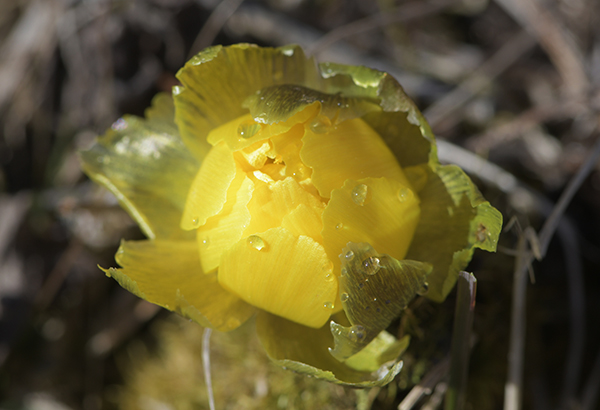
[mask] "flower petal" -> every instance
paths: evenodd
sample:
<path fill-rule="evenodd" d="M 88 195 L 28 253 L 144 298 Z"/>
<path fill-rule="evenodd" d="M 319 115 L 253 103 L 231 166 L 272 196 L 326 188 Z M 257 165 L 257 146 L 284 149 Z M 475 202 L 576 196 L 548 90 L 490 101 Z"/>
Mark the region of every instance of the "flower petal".
<path fill-rule="evenodd" d="M 297 236 L 304 235 L 309 237 L 322 244 L 321 232 L 323 228 L 322 216 L 323 208 L 321 207 L 310 206 L 305 204 L 299 204 L 296 208 L 289 213 L 282 219 L 281 226 L 290 232 L 292 235 Z"/>
<path fill-rule="evenodd" d="M 502 215 L 487 202 L 483 200 L 477 189 L 460 168 L 453 166 L 439 166 L 436 171 L 430 170 L 427 183 L 419 194 L 421 201 L 421 218 L 414 235 L 413 241 L 405 257 L 430 263 L 434 268 L 428 279 L 429 289 L 427 297 L 435 301 L 443 301 L 455 285 L 459 271 L 464 269 L 470 260 L 475 248 L 494 250 L 502 224 Z"/>
<path fill-rule="evenodd" d="M 150 238 L 173 239 L 193 238 L 193 234 L 179 230 L 179 222 L 184 208 L 187 192 L 200 165 L 183 143 L 173 122 L 174 111 L 171 97 L 165 94 L 159 94 L 154 98 L 152 107 L 146 111 L 146 119 L 130 116 L 125 116 L 116 122 L 104 136 L 100 137 L 92 148 L 80 154 L 84 171 L 91 179 L 107 188 L 116 196 L 120 203 L 136 221 L 146 236 Z"/>
<path fill-rule="evenodd" d="M 222 210 L 227 198 L 227 192 L 236 174 L 236 166 L 233 154 L 229 149 L 225 143 L 219 143 L 206 155 L 202 166 L 195 177 L 189 190 L 183 214 L 180 225 L 182 229 L 187 230 L 195 229 L 204 224 L 208 218 L 217 214 Z"/>
<path fill-rule="evenodd" d="M 291 177 L 286 177 L 285 179 L 268 183 L 258 180 L 255 183 L 255 189 L 248 206 L 251 217 L 251 221 L 245 231 L 245 236 L 266 231 L 266 230 L 280 226 L 284 217 L 294 210 L 301 204 L 322 211 L 324 205 L 319 199 L 304 189 L 296 180 Z"/>
<path fill-rule="evenodd" d="M 255 309 L 234 295 L 223 289 L 218 283 L 216 274 L 206 275 L 201 270 L 196 244 L 192 241 L 157 241 L 123 241 L 116 255 L 116 260 L 123 269 L 112 268 L 105 270 L 106 274 L 114 278 L 124 288 L 142 298 L 176 312 L 205 326 L 228 332 L 238 327 L 253 315 Z"/>
<path fill-rule="evenodd" d="M 211 146 L 205 141 L 209 131 L 248 112 L 242 105 L 247 98 L 262 88 L 276 84 L 302 84 L 315 89 L 321 81 L 314 60 L 306 58 L 302 50 L 297 45 L 278 48 L 263 48 L 248 44 L 239 44 L 228 47 L 216 46 L 208 48 L 194 57 L 178 72 L 177 76 L 183 86 L 174 88 L 176 112 L 176 121 L 183 139 L 197 158 L 203 158 Z"/>
<path fill-rule="evenodd" d="M 368 242 L 379 252 L 387 254 L 397 259 L 403 259 L 410 244 L 416 227 L 419 221 L 419 200 L 410 188 L 395 180 L 384 178 L 365 178 L 357 181 L 347 180 L 342 188 L 333 190 L 330 200 L 323 213 L 323 229 L 322 233 L 325 250 L 334 263 L 336 273 L 340 272 L 340 263 L 338 256 L 348 242 Z"/>
<path fill-rule="evenodd" d="M 222 255 L 218 276 L 220 284 L 254 306 L 310 327 L 317 328 L 322 326 L 329 318 L 333 310 L 338 291 L 337 279 L 332 271 L 332 266 L 322 246 L 311 238 L 304 236 L 296 237 L 283 228 L 278 227 L 248 238 L 239 242 Z"/>
<path fill-rule="evenodd" d="M 399 181 L 406 186 L 410 185 L 393 154 L 376 132 L 366 123 L 360 119 L 354 119 L 343 122 L 336 126 L 329 129 L 327 133 L 316 133 L 308 129 L 303 139 L 303 144 L 300 155 L 304 163 L 313 169 L 311 180 L 322 197 L 329 198 L 333 190 L 341 187 L 348 178 L 356 180 L 369 177 L 385 177 Z"/>
<path fill-rule="evenodd" d="M 238 167 L 236 176 L 228 190 L 227 195 L 227 200 L 223 208 L 219 214 L 208 219 L 206 223 L 198 229 L 197 241 L 199 246 L 200 260 L 204 272 L 211 272 L 216 269 L 219 265 L 222 254 L 241 239 L 246 226 L 250 223 L 250 213 L 247 208 L 248 203 L 251 199 L 254 188 L 254 183 Z"/>
<path fill-rule="evenodd" d="M 390 358 L 389 352 L 400 354 L 402 349 L 390 344 L 366 352 L 370 357 L 357 358 L 358 365 L 369 370 L 365 371 L 356 370 L 338 361 L 328 353 L 328 348 L 333 345 L 333 339 L 328 324 L 318 329 L 309 328 L 274 315 L 262 311 L 258 314 L 256 324 L 257 332 L 262 344 L 270 358 L 277 364 L 285 368 L 339 384 L 343 384 L 356 387 L 370 387 L 387 385 L 399 373 L 402 367 L 402 362 L 397 360 L 398 356 L 392 357 L 392 365 L 381 365 L 376 372 L 370 373 L 371 362 L 381 362 Z"/>
<path fill-rule="evenodd" d="M 332 321 L 331 328 L 335 341 L 335 346 L 330 353 L 339 360 L 343 361 L 356 354 L 366 346 L 400 314 L 417 294 L 425 294 L 427 290 L 427 277 L 433 266 L 422 262 L 406 260 L 400 261 L 388 255 L 381 255 L 368 244 L 350 242 L 340 257 L 342 264 L 342 275 L 340 279 L 340 289 L 343 308 L 351 326 L 343 326 Z"/>

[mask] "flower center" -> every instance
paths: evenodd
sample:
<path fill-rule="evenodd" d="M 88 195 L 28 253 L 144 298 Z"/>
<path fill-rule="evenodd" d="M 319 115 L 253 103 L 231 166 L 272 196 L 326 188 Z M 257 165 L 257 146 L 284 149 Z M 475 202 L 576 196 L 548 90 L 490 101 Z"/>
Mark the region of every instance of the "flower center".
<path fill-rule="evenodd" d="M 283 121 L 271 124 L 255 122 L 249 114 L 238 118 L 212 131 L 206 140 L 214 146 L 206 156 L 190 191 L 182 221 L 183 229 L 196 229 L 202 269 L 207 273 L 217 271 L 219 283 L 226 289 L 252 305 L 301 324 L 317 328 L 325 324 L 331 314 L 342 309 L 338 293 L 338 280 L 341 270 L 339 255 L 348 242 L 367 242 L 397 258 L 403 258 L 410 243 L 419 215 L 418 201 L 395 158 L 376 132 L 359 118 L 336 122 L 339 112 L 333 118 L 323 115 L 321 100 L 308 104 Z"/>

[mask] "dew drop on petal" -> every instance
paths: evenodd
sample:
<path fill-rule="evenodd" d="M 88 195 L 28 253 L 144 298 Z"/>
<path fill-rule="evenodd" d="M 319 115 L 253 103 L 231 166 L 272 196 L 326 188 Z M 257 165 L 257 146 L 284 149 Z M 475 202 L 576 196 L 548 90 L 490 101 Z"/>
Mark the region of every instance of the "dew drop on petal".
<path fill-rule="evenodd" d="M 316 134 L 320 134 L 328 132 L 332 124 L 329 118 L 325 116 L 320 116 L 315 119 L 315 120 L 311 122 L 310 127 L 311 131 Z"/>
<path fill-rule="evenodd" d="M 425 295 L 428 291 L 429 289 L 429 285 L 426 281 L 417 291 L 416 293 L 419 295 Z"/>
<path fill-rule="evenodd" d="M 210 244 L 210 239 L 207 237 L 201 240 L 201 242 L 202 246 L 204 247 L 208 247 Z"/>
<path fill-rule="evenodd" d="M 380 260 L 378 257 L 373 256 L 366 259 L 362 262 L 362 268 L 363 272 L 367 275 L 374 275 L 379 271 L 381 267 Z"/>
<path fill-rule="evenodd" d="M 325 307 L 323 308 L 330 310 L 334 308 L 334 304 L 331 302 L 325 302 L 323 306 Z"/>
<path fill-rule="evenodd" d="M 247 245 L 253 249 L 260 251 L 266 247 L 266 245 L 262 238 L 256 235 L 252 235 L 247 238 Z"/>
<path fill-rule="evenodd" d="M 347 270 L 346 268 L 342 268 L 341 271 L 341 276 L 345 276 L 347 274 Z"/>
<path fill-rule="evenodd" d="M 244 122 L 239 125 L 237 130 L 239 137 L 246 139 L 248 139 L 255 135 L 261 130 L 261 126 L 260 125 L 253 121 L 248 121 Z"/>
<path fill-rule="evenodd" d="M 340 295 L 340 298 L 342 302 L 346 302 L 349 298 L 349 294 L 345 292 Z"/>
<path fill-rule="evenodd" d="M 325 276 L 325 281 L 328 282 L 332 282 L 334 279 L 334 275 L 331 273 L 327 273 Z"/>
<path fill-rule="evenodd" d="M 410 192 L 408 188 L 404 187 L 400 189 L 399 189 L 397 194 L 399 202 L 404 202 L 408 199 Z"/>
<path fill-rule="evenodd" d="M 359 184 L 352 190 L 351 195 L 352 199 L 354 203 L 360 206 L 364 206 L 365 202 L 367 201 L 368 189 L 367 185 L 363 184 Z"/>
<path fill-rule="evenodd" d="M 352 251 L 348 251 L 344 256 L 347 261 L 352 261 L 354 258 L 354 252 Z"/>
<path fill-rule="evenodd" d="M 363 340 L 365 336 L 365 330 L 364 326 L 360 325 L 354 325 L 350 327 L 350 330 L 348 336 L 349 339 L 354 342 L 359 342 Z"/>
<path fill-rule="evenodd" d="M 342 223 L 338 223 L 335 227 L 336 230 L 339 230 L 343 228 L 343 224 Z"/>
<path fill-rule="evenodd" d="M 198 225 L 199 221 L 200 220 L 196 217 L 192 218 L 192 223 L 194 226 Z"/>

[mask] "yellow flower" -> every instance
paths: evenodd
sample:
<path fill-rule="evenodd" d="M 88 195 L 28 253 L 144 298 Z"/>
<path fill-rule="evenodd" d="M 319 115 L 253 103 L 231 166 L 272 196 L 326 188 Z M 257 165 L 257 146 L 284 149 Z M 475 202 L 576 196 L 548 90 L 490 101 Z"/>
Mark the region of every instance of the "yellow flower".
<path fill-rule="evenodd" d="M 88 151 L 82 153 L 83 167 L 89 176 L 112 191 L 139 224 L 149 240 L 123 242 L 115 258 L 122 268 L 105 271 L 134 294 L 217 330 L 231 331 L 256 314 L 258 334 L 269 356 L 282 366 L 340 383 L 364 386 L 388 383 L 402 367 L 397 358 L 409 340 L 398 341 L 383 331 L 418 293 L 441 302 L 454 286 L 458 273 L 470 260 L 475 247 L 494 251 L 501 224 L 501 214 L 487 203 L 460 168 L 438 164 L 433 135 L 424 119 L 393 78 L 377 70 L 326 63 L 318 66 L 296 46 L 272 49 L 243 44 L 229 47 L 211 47 L 195 57 L 177 74 L 182 85 L 174 88 L 173 96 L 157 95 L 145 118 L 123 117 Z"/>

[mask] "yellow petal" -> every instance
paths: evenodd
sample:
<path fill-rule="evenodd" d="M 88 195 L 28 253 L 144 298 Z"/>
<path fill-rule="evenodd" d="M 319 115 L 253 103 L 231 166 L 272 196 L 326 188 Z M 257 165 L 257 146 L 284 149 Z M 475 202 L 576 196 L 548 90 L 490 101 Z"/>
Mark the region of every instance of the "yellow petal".
<path fill-rule="evenodd" d="M 104 271 L 126 289 L 144 299 L 179 313 L 203 325 L 223 331 L 233 330 L 250 318 L 255 309 L 239 298 L 223 289 L 217 280 L 216 274 L 208 275 L 203 274 L 200 264 L 196 245 L 194 241 L 185 242 L 179 241 L 123 241 L 115 259 L 124 269 L 109 269 Z"/>
<path fill-rule="evenodd" d="M 323 228 L 322 215 L 323 211 L 323 207 L 308 206 L 304 204 L 301 204 L 282 219 L 281 226 L 286 229 L 295 236 L 305 235 L 310 237 L 316 241 L 322 244 L 321 232 Z"/>
<path fill-rule="evenodd" d="M 340 188 L 348 178 L 356 180 L 369 177 L 385 177 L 398 180 L 407 186 L 411 186 L 400 167 L 396 158 L 377 133 L 361 119 L 353 119 L 341 123 L 325 132 L 316 133 L 308 129 L 303 139 L 303 146 L 300 153 L 302 161 L 313 169 L 311 180 L 322 197 L 329 198 L 333 189 Z"/>
<path fill-rule="evenodd" d="M 90 178 L 110 190 L 116 197 L 122 206 L 133 218 L 147 237 L 173 240 L 178 239 L 191 239 L 190 234 L 178 228 L 189 188 L 200 166 L 183 142 L 173 121 L 174 109 L 171 97 L 165 94 L 159 94 L 152 100 L 152 107 L 147 110 L 146 119 L 130 116 L 125 116 L 117 121 L 89 150 L 80 153 L 83 169 Z"/>
<path fill-rule="evenodd" d="M 200 254 L 200 259 L 202 267 L 205 272 L 210 272 L 217 268 L 220 262 L 221 255 L 228 249 L 242 238 L 242 234 L 245 228 L 250 223 L 250 214 L 247 208 L 247 205 L 251 198 L 254 187 L 254 183 L 238 168 L 236 176 L 231 185 L 227 193 L 227 200 L 222 210 L 219 214 L 208 219 L 206 223 L 198 229 L 198 242 Z"/>
<path fill-rule="evenodd" d="M 247 171 L 249 171 L 262 168 L 265 164 L 268 158 L 268 154 L 272 151 L 272 147 L 268 140 L 264 140 L 262 141 L 258 141 L 252 145 L 235 153 L 240 155 L 236 159 L 239 164 L 244 165 Z"/>
<path fill-rule="evenodd" d="M 229 149 L 226 144 L 220 143 L 209 151 L 189 191 L 180 225 L 182 229 L 187 230 L 195 229 L 204 224 L 208 218 L 219 213 L 222 209 L 226 201 L 227 195 L 227 191 L 236 173 L 236 168 L 233 154 Z"/>
<path fill-rule="evenodd" d="M 335 272 L 340 273 L 340 263 L 338 257 L 348 242 L 368 242 L 382 254 L 387 254 L 399 260 L 403 259 L 411 242 L 420 214 L 419 201 L 411 189 L 398 181 L 386 178 L 367 178 L 356 181 L 348 179 L 341 189 L 333 190 L 330 200 L 323 213 L 323 229 L 322 233 L 325 250 L 335 265 Z"/>
<path fill-rule="evenodd" d="M 212 130 L 207 137 L 207 141 L 212 145 L 216 145 L 223 140 L 231 150 L 235 152 L 243 149 L 255 143 L 287 132 L 297 124 L 303 124 L 317 116 L 320 110 L 321 105 L 317 102 L 307 106 L 302 110 L 283 122 L 267 125 L 255 122 L 250 114 L 243 115 Z"/>
<path fill-rule="evenodd" d="M 302 147 L 302 139 L 305 132 L 305 128 L 304 124 L 298 124 L 287 132 L 271 138 L 271 141 L 275 155 L 275 161 L 285 164 L 285 175 L 294 177 L 298 181 L 302 181 L 311 178 L 312 170 L 303 163 L 300 159 L 300 151 Z"/>
<path fill-rule="evenodd" d="M 309 237 L 304 236 L 296 237 L 283 228 L 278 227 L 242 240 L 223 254 L 218 275 L 220 284 L 250 304 L 277 315 L 312 328 L 318 328 L 324 325 L 333 311 L 338 291 L 337 277 L 332 273 L 332 265 L 321 245 Z"/>
<path fill-rule="evenodd" d="M 306 191 L 294 178 L 288 177 L 280 181 L 276 181 L 269 183 L 259 180 L 255 182 L 255 189 L 251 200 L 248 205 L 248 209 L 252 217 L 251 221 L 245 232 L 245 236 L 259 232 L 263 232 L 271 228 L 280 226 L 284 217 L 297 208 L 301 203 L 313 208 L 323 208 L 323 204 L 317 197 Z"/>

